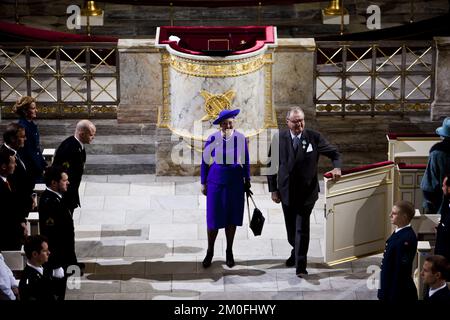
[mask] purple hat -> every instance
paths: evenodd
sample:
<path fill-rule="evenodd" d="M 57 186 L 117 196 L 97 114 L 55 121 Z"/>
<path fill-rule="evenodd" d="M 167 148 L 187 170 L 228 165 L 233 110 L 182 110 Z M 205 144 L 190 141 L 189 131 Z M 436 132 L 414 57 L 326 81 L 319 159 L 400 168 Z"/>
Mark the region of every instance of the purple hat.
<path fill-rule="evenodd" d="M 234 118 L 238 113 L 239 115 L 240 109 L 230 110 L 225 109 L 220 112 L 218 118 L 212 123 L 215 125 L 219 124 L 224 120 L 230 118 Z"/>

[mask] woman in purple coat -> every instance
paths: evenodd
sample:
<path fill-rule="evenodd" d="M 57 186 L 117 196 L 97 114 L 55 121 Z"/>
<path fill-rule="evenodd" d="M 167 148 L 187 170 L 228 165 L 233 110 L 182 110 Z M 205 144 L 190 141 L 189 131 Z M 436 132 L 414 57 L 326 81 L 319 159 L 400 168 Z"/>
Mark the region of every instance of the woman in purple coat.
<path fill-rule="evenodd" d="M 232 249 L 236 226 L 242 226 L 244 209 L 244 192 L 250 189 L 250 172 L 248 148 L 245 136 L 234 129 L 234 118 L 241 110 L 223 110 L 212 124 L 219 124 L 220 130 L 208 137 L 203 153 L 201 169 L 201 189 L 203 194 L 207 196 L 207 224 L 208 246 L 206 257 L 203 261 L 203 268 L 210 267 L 214 253 L 214 245 L 219 229 L 224 228 L 227 242 L 226 255 L 226 265 L 231 268 L 235 265 Z"/>

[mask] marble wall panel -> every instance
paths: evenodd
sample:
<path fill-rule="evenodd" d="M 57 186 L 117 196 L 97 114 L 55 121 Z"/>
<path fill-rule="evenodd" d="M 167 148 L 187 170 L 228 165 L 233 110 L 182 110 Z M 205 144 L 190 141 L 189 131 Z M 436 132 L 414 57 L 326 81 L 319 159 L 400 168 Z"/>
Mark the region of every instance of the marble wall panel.
<path fill-rule="evenodd" d="M 253 131 L 263 128 L 264 124 L 265 93 L 264 82 L 264 69 L 262 68 L 252 73 L 238 77 L 214 78 L 198 77 L 181 73 L 173 69 L 170 69 L 170 94 L 171 116 L 171 127 L 177 130 L 185 130 L 193 134 L 195 123 L 207 114 L 205 110 L 205 100 L 199 93 L 204 90 L 212 94 L 223 94 L 230 90 L 235 91 L 235 96 L 232 102 L 231 109 L 238 108 L 242 111 L 236 118 L 236 127 L 242 132 Z M 210 120 L 204 125 L 197 123 L 196 127 L 207 130 L 215 127 Z"/>

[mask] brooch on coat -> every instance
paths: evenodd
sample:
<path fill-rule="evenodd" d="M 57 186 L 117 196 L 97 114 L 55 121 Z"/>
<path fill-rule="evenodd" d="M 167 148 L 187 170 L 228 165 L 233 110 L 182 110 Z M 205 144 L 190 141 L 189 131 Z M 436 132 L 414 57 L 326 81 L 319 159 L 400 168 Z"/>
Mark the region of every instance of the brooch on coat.
<path fill-rule="evenodd" d="M 49 226 L 54 226 L 54 224 L 55 224 L 53 219 L 52 218 L 48 218 L 46 221 L 46 225 Z"/>
<path fill-rule="evenodd" d="M 302 148 L 305 149 L 306 148 L 306 144 L 307 144 L 306 140 L 302 140 Z"/>

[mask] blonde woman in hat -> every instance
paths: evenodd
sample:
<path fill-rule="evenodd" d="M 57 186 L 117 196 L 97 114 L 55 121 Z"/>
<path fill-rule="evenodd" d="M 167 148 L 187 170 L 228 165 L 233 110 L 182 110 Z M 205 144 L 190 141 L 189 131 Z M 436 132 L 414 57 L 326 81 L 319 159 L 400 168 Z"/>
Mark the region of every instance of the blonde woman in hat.
<path fill-rule="evenodd" d="M 214 245 L 219 229 L 224 228 L 227 242 L 226 255 L 226 265 L 231 268 L 235 265 L 232 248 L 235 234 L 236 226 L 242 226 L 244 209 L 244 192 L 250 189 L 250 172 L 248 148 L 245 136 L 234 129 L 234 118 L 239 114 L 240 109 L 233 110 L 223 110 L 212 124 L 219 125 L 220 130 L 208 137 L 203 153 L 201 169 L 201 191 L 207 198 L 207 225 L 208 247 L 206 256 L 202 263 L 204 268 L 208 268 L 211 264 L 214 253 Z"/>
<path fill-rule="evenodd" d="M 18 100 L 14 106 L 14 110 L 19 116 L 19 124 L 25 128 L 26 140 L 23 148 L 19 149 L 18 152 L 26 167 L 37 183 L 43 182 L 43 171 L 47 165 L 42 155 L 40 147 L 40 137 L 38 127 L 33 121 L 37 116 L 37 110 L 35 98 L 28 96 L 23 96 Z"/>
<path fill-rule="evenodd" d="M 423 192 L 424 199 L 423 206 L 426 212 L 430 214 L 436 214 L 438 211 L 441 204 L 443 195 L 442 188 L 444 178 L 446 174 L 450 174 L 450 117 L 446 117 L 443 121 L 442 126 L 436 129 L 436 133 L 441 137 L 442 141 L 434 145 L 430 150 L 428 163 L 423 177 L 421 183 L 421 188 Z"/>

